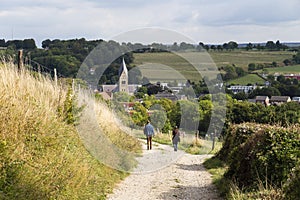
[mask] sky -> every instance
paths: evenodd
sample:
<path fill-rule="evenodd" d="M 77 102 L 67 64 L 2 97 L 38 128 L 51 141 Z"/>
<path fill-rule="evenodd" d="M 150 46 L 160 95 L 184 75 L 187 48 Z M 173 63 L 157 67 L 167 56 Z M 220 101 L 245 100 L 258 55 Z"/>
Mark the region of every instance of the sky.
<path fill-rule="evenodd" d="M 0 39 L 10 40 L 31 38 L 35 39 L 38 46 L 41 46 L 41 42 L 46 39 L 61 39 L 84 38 L 88 40 L 97 39 L 109 40 L 125 32 L 145 28 L 156 28 L 174 31 L 189 38 L 197 43 L 202 42 L 206 44 L 223 44 L 224 42 L 235 41 L 239 43 L 275 41 L 279 40 L 282 42 L 300 42 L 300 0 L 163 0 L 149 0 L 145 1 L 139 0 L 55 0 L 48 1 L 40 0 L 0 0 Z M 144 42 L 142 41 L 131 41 L 134 42 Z"/>

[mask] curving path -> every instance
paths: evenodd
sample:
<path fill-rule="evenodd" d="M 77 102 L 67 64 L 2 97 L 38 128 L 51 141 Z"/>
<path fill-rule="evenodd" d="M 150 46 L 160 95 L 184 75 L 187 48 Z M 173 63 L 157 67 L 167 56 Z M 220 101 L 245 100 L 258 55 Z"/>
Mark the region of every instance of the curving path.
<path fill-rule="evenodd" d="M 182 151 L 174 152 L 171 146 L 155 144 L 154 145 L 152 150 L 144 150 L 143 155 L 142 157 L 138 157 L 139 164 L 135 170 L 123 181 L 114 189 L 113 194 L 108 195 L 107 199 L 114 200 L 122 200 L 126 199 L 131 200 L 143 200 L 154 199 L 169 200 L 178 199 L 197 200 L 201 199 L 206 200 L 219 200 L 216 188 L 212 184 L 211 175 L 207 172 L 202 164 L 206 158 L 208 158 L 212 155 L 193 155 L 187 154 Z M 146 147 L 144 143 L 144 149 Z"/>

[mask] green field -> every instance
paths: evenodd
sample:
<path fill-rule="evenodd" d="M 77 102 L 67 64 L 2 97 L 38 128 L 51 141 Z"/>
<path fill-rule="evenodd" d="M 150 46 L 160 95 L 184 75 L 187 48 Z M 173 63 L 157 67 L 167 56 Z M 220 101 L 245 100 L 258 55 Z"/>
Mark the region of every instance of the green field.
<path fill-rule="evenodd" d="M 286 74 L 291 73 L 295 73 L 299 74 L 300 72 L 300 65 L 295 65 L 291 66 L 287 66 L 274 68 L 268 68 L 266 69 L 269 74 L 273 74 L 278 73 L 283 74 L 288 73 Z M 257 72 L 262 72 L 262 70 L 257 70 Z"/>
<path fill-rule="evenodd" d="M 247 69 L 249 63 L 271 63 L 274 61 L 278 63 L 282 63 L 284 59 L 291 59 L 294 54 L 293 52 L 283 51 L 224 51 L 220 52 L 209 52 L 210 55 L 218 67 L 223 65 L 223 66 L 227 64 L 234 64 L 238 67 L 243 67 L 241 68 Z"/>
<path fill-rule="evenodd" d="M 232 80 L 228 81 L 229 84 L 242 85 L 253 84 L 257 84 L 261 85 L 265 83 L 265 80 L 257 75 L 255 74 L 248 74 L 248 75 Z"/>
<path fill-rule="evenodd" d="M 134 54 L 134 64 L 139 68 L 143 75 L 147 77 L 150 81 L 158 81 L 171 82 L 175 80 L 179 82 L 186 82 L 186 80 L 199 81 L 205 76 L 209 78 L 215 78 L 219 72 L 217 68 L 208 53 L 202 52 L 190 52 L 174 54 L 174 53 L 165 53 L 144 53 Z M 197 68 L 196 70 L 195 65 Z"/>
<path fill-rule="evenodd" d="M 286 51 L 245 51 L 237 50 L 235 51 L 209 52 L 209 54 L 205 52 L 188 52 L 176 54 L 164 52 L 165 53 L 134 53 L 134 63 L 140 70 L 144 76 L 148 77 L 150 81 L 171 81 L 176 80 L 179 82 L 183 82 L 187 80 L 197 81 L 202 79 L 205 76 L 210 78 L 215 77 L 217 73 L 221 73 L 215 68 L 231 64 L 235 64 L 235 66 L 247 69 L 249 63 L 270 63 L 274 62 L 281 63 L 285 59 L 290 59 L 294 53 Z M 182 57 L 187 57 L 192 59 L 195 58 L 202 60 L 198 72 L 193 66 Z"/>

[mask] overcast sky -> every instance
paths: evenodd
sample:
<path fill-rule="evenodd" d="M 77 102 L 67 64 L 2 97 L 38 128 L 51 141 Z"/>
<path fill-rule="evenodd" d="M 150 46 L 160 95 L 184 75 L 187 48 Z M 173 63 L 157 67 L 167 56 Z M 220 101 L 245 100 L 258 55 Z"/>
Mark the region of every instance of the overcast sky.
<path fill-rule="evenodd" d="M 227 42 L 231 40 L 239 42 L 265 42 L 269 40 L 287 42 L 300 41 L 300 0 L 164 0 L 149 0 L 145 1 L 137 0 L 52 0 L 48 1 L 40 0 L 0 0 L 0 39 L 3 38 L 7 40 L 15 39 L 34 38 L 39 46 L 42 41 L 46 39 L 69 39 L 73 38 L 100 39 L 108 40 L 123 32 L 146 27 L 153 27 L 177 31 L 197 42 L 212 43 L 216 44 Z"/>

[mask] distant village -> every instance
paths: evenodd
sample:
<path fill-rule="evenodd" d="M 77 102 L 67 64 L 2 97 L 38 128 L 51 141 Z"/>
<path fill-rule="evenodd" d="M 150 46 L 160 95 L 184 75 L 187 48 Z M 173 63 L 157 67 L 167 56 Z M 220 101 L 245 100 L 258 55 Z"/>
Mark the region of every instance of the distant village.
<path fill-rule="evenodd" d="M 123 59 L 119 69 L 119 79 L 117 84 L 112 84 L 108 85 L 102 84 L 99 90 L 95 90 L 95 92 L 100 94 L 104 100 L 112 100 L 115 92 L 124 92 L 129 95 L 133 95 L 137 92 L 138 88 L 142 87 L 142 85 L 136 84 L 128 84 L 128 70 L 125 61 Z M 186 87 L 189 87 L 189 85 L 185 83 L 179 83 L 175 86 L 170 87 L 168 83 L 163 83 L 159 82 L 155 85 L 163 89 L 161 91 L 154 95 L 156 99 L 160 99 L 165 98 L 174 101 L 183 100 L 187 100 L 187 96 L 179 93 Z M 257 96 L 253 99 L 248 99 L 249 102 L 256 103 L 260 103 L 266 106 L 274 105 L 278 105 L 289 102 L 294 101 L 300 103 L 300 97 L 278 96 L 270 96 L 272 97 L 264 96 Z M 264 86 L 250 85 L 232 85 L 226 88 L 234 94 L 242 92 L 246 94 L 250 93 L 253 90 L 257 88 L 269 87 L 269 83 L 267 80 Z M 294 74 L 287 74 L 283 77 L 287 78 L 300 80 L 300 75 Z M 134 104 L 127 103 L 124 107 L 128 108 L 132 108 Z M 153 86 L 152 84 L 148 84 L 147 87 Z M 276 79 L 276 73 L 275 76 Z"/>
<path fill-rule="evenodd" d="M 123 59 L 119 69 L 119 79 L 117 84 L 113 84 L 107 85 L 103 84 L 100 90 L 94 90 L 98 93 L 106 100 L 113 100 L 113 94 L 117 92 L 122 92 L 126 93 L 130 95 L 134 95 L 140 86 L 141 87 L 143 85 L 135 84 L 129 84 L 128 79 L 128 70 L 125 63 L 124 59 Z M 160 82 L 156 85 L 162 88 L 162 91 L 154 95 L 156 99 L 160 99 L 165 98 L 173 101 L 182 100 L 186 100 L 187 96 L 180 94 L 184 87 L 190 87 L 185 83 L 180 83 L 176 86 L 171 87 L 166 83 L 160 83 Z M 253 99 L 248 99 L 249 102 L 256 103 L 260 103 L 266 106 L 273 105 L 278 105 L 289 102 L 294 101 L 300 103 L 300 97 L 280 96 L 270 96 L 272 97 L 264 96 L 257 96 Z M 264 86 L 250 85 L 232 85 L 227 88 L 229 90 L 234 94 L 238 93 L 243 92 L 247 94 L 254 90 L 258 88 L 268 87 L 270 84 L 267 80 Z M 288 74 L 283 77 L 287 78 L 300 80 L 300 75 L 292 74 Z M 133 107 L 128 104 L 126 107 Z M 166 87 L 169 90 L 165 90 Z M 275 78 L 276 80 L 276 73 Z"/>

